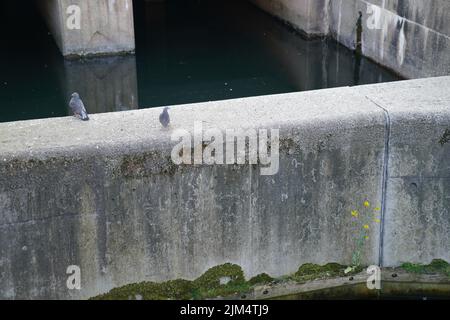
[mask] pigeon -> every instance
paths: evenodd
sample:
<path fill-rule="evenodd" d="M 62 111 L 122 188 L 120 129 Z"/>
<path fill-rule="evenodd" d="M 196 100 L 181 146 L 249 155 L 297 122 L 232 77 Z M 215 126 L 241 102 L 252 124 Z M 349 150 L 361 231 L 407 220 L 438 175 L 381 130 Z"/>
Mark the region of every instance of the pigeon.
<path fill-rule="evenodd" d="M 77 94 L 76 92 L 71 95 L 71 99 L 69 103 L 69 105 L 74 115 L 74 116 L 79 117 L 84 121 L 88 121 L 89 119 L 87 112 L 83 103 L 78 93 Z"/>
<path fill-rule="evenodd" d="M 161 125 L 165 128 L 167 128 L 169 125 L 170 121 L 170 117 L 168 112 L 169 108 L 167 107 L 165 107 L 163 111 L 160 115 L 159 118 Z"/>

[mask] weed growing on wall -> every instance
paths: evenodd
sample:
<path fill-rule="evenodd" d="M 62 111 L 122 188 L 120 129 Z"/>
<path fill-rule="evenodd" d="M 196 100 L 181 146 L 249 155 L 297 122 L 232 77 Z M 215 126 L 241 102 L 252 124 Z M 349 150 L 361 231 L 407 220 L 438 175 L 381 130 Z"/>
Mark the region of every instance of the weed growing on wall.
<path fill-rule="evenodd" d="M 372 208 L 371 203 L 367 200 L 363 202 L 362 209 L 355 209 L 350 212 L 353 221 L 356 225 L 357 232 L 355 235 L 355 248 L 352 255 L 352 265 L 348 267 L 345 271 L 346 274 L 360 268 L 361 266 L 361 256 L 363 249 L 367 242 L 370 238 L 370 229 L 377 223 L 381 223 L 380 219 L 381 209 L 378 207 Z"/>

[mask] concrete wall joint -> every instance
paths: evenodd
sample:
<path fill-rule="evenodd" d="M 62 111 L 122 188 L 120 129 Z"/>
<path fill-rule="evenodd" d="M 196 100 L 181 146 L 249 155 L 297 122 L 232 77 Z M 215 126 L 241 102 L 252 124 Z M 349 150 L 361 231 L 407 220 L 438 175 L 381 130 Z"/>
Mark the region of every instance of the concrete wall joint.
<path fill-rule="evenodd" d="M 379 266 L 383 266 L 383 255 L 384 233 L 385 216 L 386 208 L 386 200 L 387 188 L 389 177 L 389 159 L 391 127 L 391 121 L 389 111 L 385 108 L 366 95 L 365 98 L 371 102 L 376 106 L 382 110 L 385 118 L 385 133 L 384 150 L 382 171 L 382 184 L 381 207 L 381 220 L 379 240 Z"/>

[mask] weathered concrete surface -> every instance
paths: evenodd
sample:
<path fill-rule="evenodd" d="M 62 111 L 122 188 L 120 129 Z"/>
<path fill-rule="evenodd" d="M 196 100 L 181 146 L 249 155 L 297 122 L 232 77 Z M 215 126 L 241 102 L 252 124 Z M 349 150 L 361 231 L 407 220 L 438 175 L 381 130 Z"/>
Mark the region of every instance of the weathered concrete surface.
<path fill-rule="evenodd" d="M 195 120 L 206 120 L 205 125 L 221 128 L 280 128 L 281 143 L 280 172 L 274 176 L 261 176 L 258 166 L 174 166 L 169 157 L 171 148 L 170 132 L 161 130 L 158 121 L 159 109 L 94 115 L 89 123 L 70 118 L 8 123 L 0 125 L 1 148 L 0 177 L 1 218 L 0 223 L 0 296 L 4 298 L 85 298 L 131 282 L 197 277 L 210 267 L 230 261 L 241 265 L 249 277 L 265 271 L 277 276 L 294 272 L 300 264 L 307 262 L 323 263 L 334 261 L 349 264 L 361 226 L 352 222 L 351 210 L 360 208 L 366 199 L 376 206 L 381 198 L 382 166 L 385 130 L 384 115 L 380 109 L 348 88 L 305 93 L 232 100 L 176 107 L 171 111 L 173 128 L 191 129 Z M 378 226 L 374 225 L 362 254 L 363 263 L 369 264 L 378 262 Z M 69 292 L 65 286 L 68 265 L 79 265 L 83 273 L 83 291 Z"/>
<path fill-rule="evenodd" d="M 117 0 L 113 1 L 105 0 L 88 1 L 74 0 L 43 0 L 45 1 L 37 1 L 53 35 L 64 56 L 75 56 L 98 55 L 131 52 L 135 51 L 134 23 L 133 18 L 133 5 L 132 0 Z M 80 29 L 69 29 L 67 26 L 67 19 L 71 16 L 72 12 L 67 13 L 68 7 L 74 5 L 79 6 L 81 15 L 80 16 Z"/>
<path fill-rule="evenodd" d="M 257 5 L 266 11 L 286 21 L 307 34 L 316 35 L 318 29 L 324 34 L 329 34 L 339 42 L 352 49 L 356 48 L 357 30 L 357 23 L 360 10 L 362 13 L 362 53 L 366 56 L 408 78 L 415 78 L 448 75 L 450 71 L 450 3 L 445 0 L 432 1 L 414 0 L 333 0 L 313 1 L 269 0 L 251 0 Z M 314 21 L 313 27 L 309 24 Z"/>
<path fill-rule="evenodd" d="M 405 1 L 395 0 L 330 0 L 330 31 L 333 37 L 348 47 L 354 49 L 356 40 L 356 25 L 359 10 L 363 13 L 362 54 L 392 69 L 407 78 L 415 78 L 446 75 L 450 75 L 450 2 L 443 0 L 435 1 L 409 0 Z"/>
<path fill-rule="evenodd" d="M 360 87 L 334 89 L 179 106 L 172 108 L 172 130 L 161 130 L 158 120 L 159 109 L 93 115 L 91 121 L 83 122 L 71 117 L 0 124 L 0 298 L 87 298 L 124 284 L 150 280 L 160 281 L 177 278 L 193 279 L 211 267 L 227 262 L 240 264 L 248 277 L 264 272 L 276 276 L 295 272 L 300 264 L 309 262 L 322 264 L 333 261 L 349 265 L 361 227 L 349 213 L 354 209 L 372 214 L 375 206 L 383 207 L 385 219 L 379 224 L 370 222 L 369 237 L 362 249 L 362 264 L 378 264 L 380 251 L 387 266 L 404 261 L 429 263 L 432 258 L 449 259 L 449 194 L 450 145 L 439 146 L 439 132 L 450 123 L 449 113 L 450 95 L 445 90 L 450 84 L 450 78 L 438 78 Z M 195 120 L 204 120 L 204 128 L 280 128 L 280 172 L 273 176 L 260 176 L 260 165 L 225 166 L 217 165 L 176 166 L 170 161 L 171 131 L 179 127 L 191 130 Z M 82 269 L 82 291 L 69 291 L 66 287 L 66 267 L 77 264 Z M 413 178 L 418 189 L 409 189 Z M 370 201 L 370 209 L 363 206 L 364 200 Z"/>
<path fill-rule="evenodd" d="M 260 0 L 250 0 L 250 1 L 266 11 L 276 16 L 307 36 L 323 36 L 328 34 L 329 27 L 328 24 L 328 0 L 278 0 L 274 1 Z"/>
<path fill-rule="evenodd" d="M 429 263 L 434 257 L 450 261 L 450 142 L 442 145 L 438 142 L 446 129 L 450 129 L 450 83 L 448 78 L 434 78 L 402 82 L 395 85 L 383 84 L 359 87 L 360 91 L 368 96 L 372 101 L 386 109 L 390 118 L 390 129 L 388 171 L 388 177 L 386 195 L 386 206 L 385 227 L 383 243 L 383 265 L 388 266 L 396 266 L 403 262 L 418 262 Z"/>

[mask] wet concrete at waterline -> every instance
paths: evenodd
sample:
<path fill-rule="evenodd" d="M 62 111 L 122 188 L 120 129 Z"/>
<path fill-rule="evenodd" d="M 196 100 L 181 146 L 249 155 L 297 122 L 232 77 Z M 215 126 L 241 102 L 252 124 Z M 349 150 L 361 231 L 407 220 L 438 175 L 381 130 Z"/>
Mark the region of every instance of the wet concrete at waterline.
<path fill-rule="evenodd" d="M 261 95 L 283 93 L 341 86 L 393 81 L 399 77 L 367 59 L 359 57 L 349 50 L 331 40 L 317 39 L 308 41 L 275 19 L 245 1 L 188 1 L 170 0 L 163 2 L 148 2 L 135 0 L 136 55 L 99 58 L 73 61 L 64 60 L 38 12 L 30 6 L 28 10 L 22 10 L 22 4 L 14 1 L 2 1 L 0 32 L 5 45 L 0 52 L 0 122 L 64 116 L 69 115 L 67 104 L 70 94 L 75 91 L 79 92 L 90 113 L 100 113 Z"/>
<path fill-rule="evenodd" d="M 417 283 L 413 282 L 403 283 L 383 281 L 381 289 L 368 289 L 366 283 L 353 284 L 301 293 L 272 298 L 272 300 L 446 300 L 450 299 L 450 284 L 422 283 Z"/>

